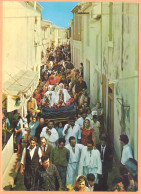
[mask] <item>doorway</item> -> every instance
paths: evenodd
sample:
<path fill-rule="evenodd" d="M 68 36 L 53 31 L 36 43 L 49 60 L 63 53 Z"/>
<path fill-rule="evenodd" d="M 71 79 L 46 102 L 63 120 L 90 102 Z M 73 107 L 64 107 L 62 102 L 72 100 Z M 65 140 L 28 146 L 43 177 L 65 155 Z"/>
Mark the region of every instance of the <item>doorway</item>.
<path fill-rule="evenodd" d="M 112 147 L 114 146 L 114 86 L 113 84 L 109 84 L 108 87 L 108 116 L 107 120 L 108 118 L 107 122 L 108 120 L 107 125 L 107 131 L 109 139 L 109 141 Z"/>
<path fill-rule="evenodd" d="M 104 130 L 106 127 L 106 122 L 107 124 L 106 115 L 106 77 L 103 73 L 102 78 L 102 103 L 104 114 Z"/>
<path fill-rule="evenodd" d="M 87 84 L 87 91 L 89 96 L 90 94 L 90 61 L 88 60 L 86 60 L 86 69 L 85 73 L 86 71 L 85 80 Z"/>

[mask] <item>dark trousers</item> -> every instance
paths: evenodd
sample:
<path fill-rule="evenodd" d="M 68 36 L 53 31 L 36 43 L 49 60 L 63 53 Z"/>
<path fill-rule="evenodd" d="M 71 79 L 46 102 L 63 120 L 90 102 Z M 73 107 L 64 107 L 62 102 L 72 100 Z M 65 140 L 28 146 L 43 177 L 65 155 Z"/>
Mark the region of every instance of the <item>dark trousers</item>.
<path fill-rule="evenodd" d="M 66 175 L 67 167 L 63 167 L 63 166 L 56 165 L 58 171 L 61 178 L 63 187 L 67 186 L 66 185 Z"/>
<path fill-rule="evenodd" d="M 107 183 L 108 179 L 108 170 L 107 165 L 106 167 L 103 163 L 102 166 L 102 189 L 103 191 L 107 191 L 108 187 Z"/>
<path fill-rule="evenodd" d="M 30 191 L 35 185 L 35 176 L 37 168 L 33 169 L 27 169 L 29 168 L 25 169 L 24 176 L 24 184 L 27 190 Z"/>
<path fill-rule="evenodd" d="M 107 191 L 108 189 L 107 181 L 108 179 L 108 168 L 107 170 L 106 166 L 103 165 L 103 162 L 102 165 L 102 175 L 99 179 L 98 185 L 99 184 L 100 191 Z"/>
<path fill-rule="evenodd" d="M 108 171 L 106 169 L 103 173 L 103 186 L 106 190 L 107 189 L 107 185 L 108 175 Z"/>

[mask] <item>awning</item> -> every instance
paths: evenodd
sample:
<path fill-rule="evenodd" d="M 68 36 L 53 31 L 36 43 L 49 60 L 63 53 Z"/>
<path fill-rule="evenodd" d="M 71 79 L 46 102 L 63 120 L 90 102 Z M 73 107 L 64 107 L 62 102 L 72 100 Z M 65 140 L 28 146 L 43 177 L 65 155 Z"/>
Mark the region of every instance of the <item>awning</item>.
<path fill-rule="evenodd" d="M 9 80 L 4 83 L 3 82 L 2 89 L 3 94 L 7 96 L 7 112 L 10 112 L 14 110 L 18 109 L 23 106 L 27 103 L 27 99 L 32 95 L 38 84 L 39 78 L 39 74 L 38 72 L 28 71 L 20 71 L 19 73 L 13 76 L 9 75 Z"/>
<path fill-rule="evenodd" d="M 39 80 L 38 75 L 39 75 L 38 72 L 28 71 L 21 71 L 13 77 L 12 75 L 11 78 L 7 81 L 4 83 L 2 88 L 3 92 L 5 95 L 9 95 L 15 97 L 19 97 L 23 94 L 26 94 L 31 88 L 32 87 L 38 83 L 38 78 Z M 9 76 L 10 78 L 10 75 Z"/>

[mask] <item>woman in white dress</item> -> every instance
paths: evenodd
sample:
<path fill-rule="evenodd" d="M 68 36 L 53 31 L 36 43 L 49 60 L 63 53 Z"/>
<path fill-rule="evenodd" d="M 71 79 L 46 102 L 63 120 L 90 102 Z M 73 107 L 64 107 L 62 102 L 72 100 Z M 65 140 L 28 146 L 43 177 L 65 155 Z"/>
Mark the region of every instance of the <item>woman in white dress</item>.
<path fill-rule="evenodd" d="M 64 96 L 64 103 L 66 103 L 71 97 L 66 89 L 64 89 L 64 84 L 62 83 L 59 84 L 58 97 L 60 92 L 62 89 Z"/>

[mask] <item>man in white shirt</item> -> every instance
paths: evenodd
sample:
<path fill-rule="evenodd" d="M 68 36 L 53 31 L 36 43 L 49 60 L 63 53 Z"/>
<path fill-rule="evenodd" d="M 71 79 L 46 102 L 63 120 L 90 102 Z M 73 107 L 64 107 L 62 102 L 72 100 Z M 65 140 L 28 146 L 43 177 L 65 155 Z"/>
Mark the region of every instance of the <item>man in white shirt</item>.
<path fill-rule="evenodd" d="M 58 133 L 54 127 L 53 129 L 54 123 L 53 125 L 53 121 L 49 121 L 48 123 L 48 127 L 44 127 L 42 130 L 41 135 L 40 133 L 40 137 L 45 137 L 49 144 L 50 143 L 54 148 L 56 146 L 55 142 L 59 139 L 59 137 Z"/>
<path fill-rule="evenodd" d="M 81 144 L 76 144 L 76 140 L 74 136 L 71 136 L 69 139 L 69 145 L 68 143 L 65 147 L 70 151 L 70 155 L 69 162 L 67 168 L 66 184 L 68 185 L 70 184 L 74 185 L 73 184 L 75 180 L 78 175 L 78 166 L 80 158 L 82 148 L 85 146 Z"/>
<path fill-rule="evenodd" d="M 129 140 L 128 136 L 126 135 L 120 135 L 120 140 L 121 144 L 123 147 L 122 153 L 121 156 L 121 164 L 124 165 L 125 165 L 126 162 L 129 158 L 133 158 L 133 155 L 131 146 L 128 144 Z"/>
<path fill-rule="evenodd" d="M 86 146 L 82 149 L 81 156 L 79 164 L 78 173 L 79 175 L 83 174 L 85 176 L 89 173 L 93 173 L 95 176 L 95 182 L 98 183 L 98 179 L 102 174 L 102 165 L 101 161 L 100 154 L 99 150 L 93 148 L 94 146 L 94 145 L 93 141 L 89 140 L 87 144 L 87 146 Z"/>
<path fill-rule="evenodd" d="M 38 167 L 39 167 L 39 164 L 41 164 L 41 159 L 42 155 L 41 150 L 36 144 L 37 140 L 36 141 L 36 137 L 32 137 L 30 140 L 30 144 L 26 149 L 25 147 L 22 154 L 21 165 L 20 172 L 23 176 L 24 173 L 24 184 L 27 190 L 31 190 L 32 186 L 34 185 L 35 177 L 36 172 Z M 25 166 L 25 171 L 24 169 Z"/>
<path fill-rule="evenodd" d="M 78 124 L 75 124 L 75 118 L 70 118 L 69 121 L 69 123 L 65 125 L 63 130 L 62 135 L 65 136 L 66 144 L 65 145 L 69 144 L 69 140 L 70 136 L 74 136 L 76 140 L 76 142 L 77 142 L 79 130 L 80 128 Z"/>

